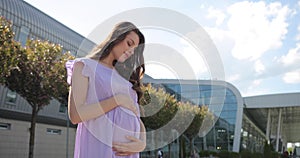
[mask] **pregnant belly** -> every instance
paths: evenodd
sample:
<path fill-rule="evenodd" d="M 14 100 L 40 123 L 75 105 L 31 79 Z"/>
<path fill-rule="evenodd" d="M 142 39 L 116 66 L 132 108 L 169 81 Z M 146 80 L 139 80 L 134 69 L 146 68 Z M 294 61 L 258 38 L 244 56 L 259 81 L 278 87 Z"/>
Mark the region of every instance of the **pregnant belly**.
<path fill-rule="evenodd" d="M 131 113 L 129 113 L 122 108 L 119 107 L 115 109 L 115 110 L 113 122 L 114 122 L 113 131 L 113 141 L 116 142 L 129 142 L 128 138 L 127 140 L 126 137 L 127 136 L 134 136 L 137 138 L 139 138 L 140 126 L 139 118 Z"/>

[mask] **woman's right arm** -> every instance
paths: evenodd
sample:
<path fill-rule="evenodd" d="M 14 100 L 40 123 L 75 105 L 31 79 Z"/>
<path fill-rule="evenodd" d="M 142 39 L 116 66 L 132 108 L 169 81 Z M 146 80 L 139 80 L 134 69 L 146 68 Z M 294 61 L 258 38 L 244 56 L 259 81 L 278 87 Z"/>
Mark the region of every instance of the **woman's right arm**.
<path fill-rule="evenodd" d="M 72 76 L 72 84 L 70 88 L 68 103 L 69 117 L 72 123 L 75 124 L 91 119 L 98 117 L 115 108 L 119 105 L 121 105 L 136 113 L 137 110 L 133 104 L 133 102 L 129 99 L 130 97 L 123 95 L 118 95 L 104 100 L 94 104 L 85 105 L 87 96 L 88 86 L 89 80 L 87 79 L 89 78 L 82 75 L 82 70 L 84 66 L 85 65 L 81 62 L 76 62 L 74 65 Z"/>

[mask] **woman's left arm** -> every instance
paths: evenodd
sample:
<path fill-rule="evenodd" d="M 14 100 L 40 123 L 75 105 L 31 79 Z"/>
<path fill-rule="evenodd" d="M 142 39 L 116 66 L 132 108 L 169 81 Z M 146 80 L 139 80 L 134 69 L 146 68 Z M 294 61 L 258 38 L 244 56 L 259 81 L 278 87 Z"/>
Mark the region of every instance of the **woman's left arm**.
<path fill-rule="evenodd" d="M 140 119 L 140 129 L 141 127 L 140 134 L 140 138 L 137 138 L 133 136 L 127 136 L 126 138 L 130 140 L 132 142 L 126 143 L 114 142 L 113 145 L 113 150 L 116 151 L 116 155 L 119 156 L 127 156 L 136 153 L 141 152 L 145 149 L 146 145 L 146 130 L 144 125 L 142 121 Z"/>

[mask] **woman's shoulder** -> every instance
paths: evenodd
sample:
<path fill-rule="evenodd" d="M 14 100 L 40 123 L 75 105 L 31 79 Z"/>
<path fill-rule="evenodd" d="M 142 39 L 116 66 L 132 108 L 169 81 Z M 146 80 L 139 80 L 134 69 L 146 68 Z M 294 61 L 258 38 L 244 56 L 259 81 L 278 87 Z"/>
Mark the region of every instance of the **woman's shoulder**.
<path fill-rule="evenodd" d="M 85 58 L 77 58 L 71 61 L 70 62 L 74 65 L 79 66 L 80 64 L 80 67 L 87 67 L 91 68 L 96 67 L 98 63 L 97 61 L 93 59 L 87 58 L 83 57 Z"/>
<path fill-rule="evenodd" d="M 92 63 L 96 64 L 98 62 L 95 60 L 90 58 L 84 57 L 80 58 L 78 58 L 74 59 L 74 62 L 83 62 L 84 64 L 88 63 Z"/>
<path fill-rule="evenodd" d="M 71 82 L 72 75 L 75 70 L 77 72 L 81 71 L 81 74 L 87 77 L 91 77 L 95 73 L 96 67 L 98 62 L 95 60 L 88 58 L 75 58 L 77 59 L 67 61 L 66 65 L 68 77 L 68 83 L 72 83 Z"/>

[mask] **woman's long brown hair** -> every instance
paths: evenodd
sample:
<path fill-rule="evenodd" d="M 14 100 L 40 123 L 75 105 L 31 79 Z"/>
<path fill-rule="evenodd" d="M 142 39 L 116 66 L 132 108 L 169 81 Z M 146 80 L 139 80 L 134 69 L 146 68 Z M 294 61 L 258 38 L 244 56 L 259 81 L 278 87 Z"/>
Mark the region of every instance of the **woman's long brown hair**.
<path fill-rule="evenodd" d="M 144 36 L 136 26 L 129 22 L 122 22 L 117 24 L 116 24 L 112 31 L 104 41 L 94 48 L 94 49 L 87 57 L 98 61 L 103 59 L 108 56 L 111 51 L 115 45 L 116 45 L 125 39 L 126 36 L 132 31 L 136 33 L 139 37 L 139 43 L 138 47 L 134 50 L 135 53 L 123 63 L 117 62 L 116 60 L 112 63 L 113 65 L 120 75 L 130 82 L 131 82 L 133 86 L 132 87 L 136 92 L 138 96 L 138 101 L 139 103 L 143 95 L 143 93 L 141 89 L 141 80 L 145 72 L 144 57 L 143 55 L 145 40 Z"/>

